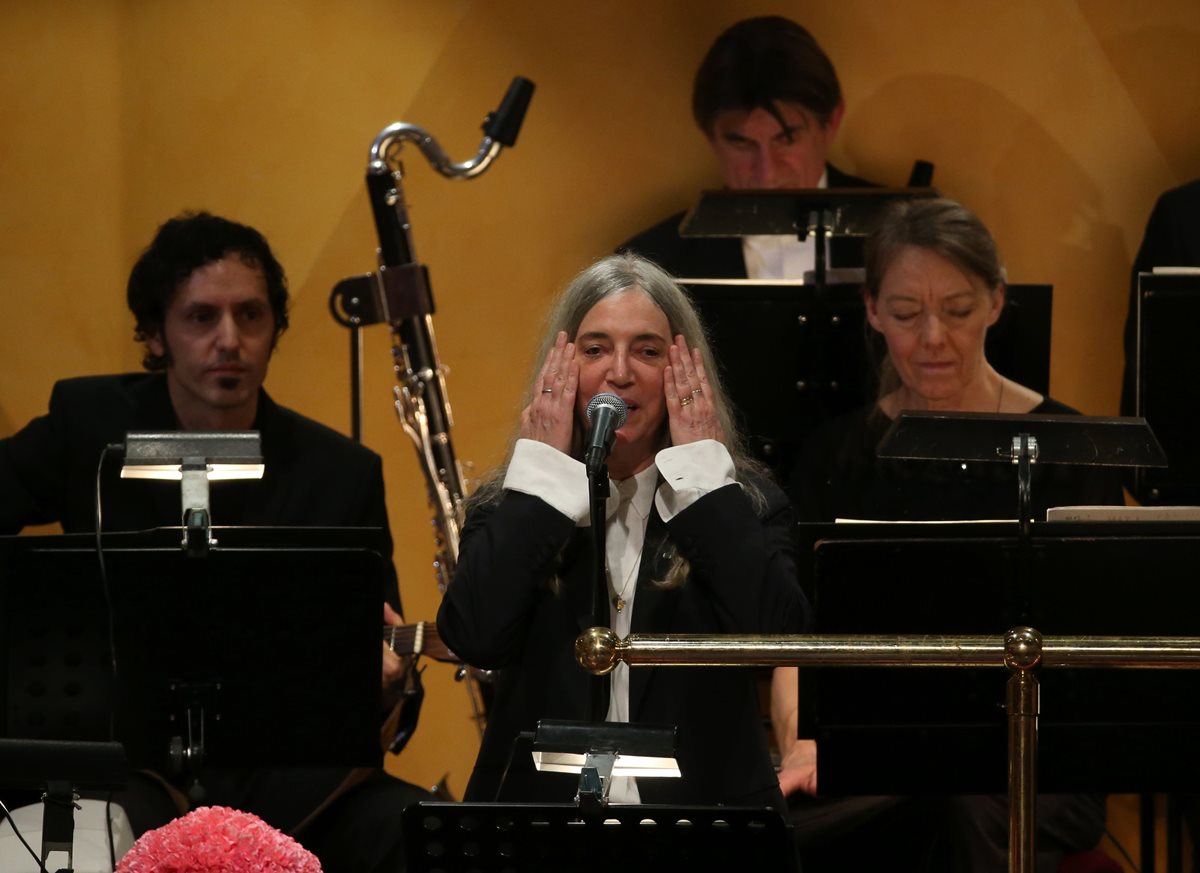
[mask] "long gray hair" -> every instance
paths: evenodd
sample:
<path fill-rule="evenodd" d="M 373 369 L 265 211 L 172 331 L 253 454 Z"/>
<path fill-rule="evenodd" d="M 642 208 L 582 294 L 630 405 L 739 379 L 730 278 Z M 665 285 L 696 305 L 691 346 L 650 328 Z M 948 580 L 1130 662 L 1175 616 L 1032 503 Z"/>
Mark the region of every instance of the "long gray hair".
<path fill-rule="evenodd" d="M 533 400 L 534 380 L 561 330 L 573 341 L 588 312 L 601 301 L 623 293 L 642 292 L 666 315 L 672 337 L 682 334 L 690 349 L 699 350 L 708 382 L 707 391 L 721 428 L 724 443 L 734 462 L 736 477 L 757 512 L 765 510 L 766 500 L 756 481 L 767 477 L 766 469 L 747 452 L 744 438 L 736 426 L 732 405 L 723 387 L 707 335 L 699 316 L 687 295 L 671 276 L 651 261 L 633 253 L 622 253 L 603 258 L 581 271 L 557 297 L 549 313 L 542 342 L 537 353 L 522 404 L 526 406 Z M 471 505 L 492 503 L 499 500 L 504 479 L 518 435 L 514 432 L 503 464 L 488 474 L 470 500 Z M 658 584 L 671 587 L 683 584 L 687 573 L 687 564 L 672 546 L 673 558 L 666 578 Z M 579 460 L 583 455 L 584 426 L 576 416 L 571 455 Z M 667 447 L 671 444 L 668 424 L 664 420 L 660 446 Z"/>

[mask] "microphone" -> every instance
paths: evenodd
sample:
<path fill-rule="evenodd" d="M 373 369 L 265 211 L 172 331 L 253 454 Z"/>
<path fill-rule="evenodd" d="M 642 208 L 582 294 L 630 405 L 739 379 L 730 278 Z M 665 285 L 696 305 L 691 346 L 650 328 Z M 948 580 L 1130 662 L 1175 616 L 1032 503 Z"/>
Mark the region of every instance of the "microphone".
<path fill-rule="evenodd" d="M 627 406 L 619 396 L 613 393 L 601 393 L 596 395 L 589 401 L 586 412 L 590 426 L 586 440 L 585 463 L 589 474 L 598 471 L 611 451 L 616 431 L 625 423 L 627 416 Z"/>

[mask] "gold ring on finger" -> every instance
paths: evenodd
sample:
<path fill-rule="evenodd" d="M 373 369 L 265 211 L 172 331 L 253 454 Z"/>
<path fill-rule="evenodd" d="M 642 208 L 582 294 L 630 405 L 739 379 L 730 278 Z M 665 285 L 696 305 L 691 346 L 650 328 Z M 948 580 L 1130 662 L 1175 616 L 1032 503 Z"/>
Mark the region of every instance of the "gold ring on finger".
<path fill-rule="evenodd" d="M 551 388 L 543 388 L 541 393 L 545 394 L 549 394 L 553 393 L 553 389 Z"/>
<path fill-rule="evenodd" d="M 702 394 L 703 392 L 701 387 L 697 387 L 691 391 L 692 397 Z"/>
<path fill-rule="evenodd" d="M 681 407 L 685 407 L 693 402 L 693 397 L 689 396 L 684 396 L 679 401 Z"/>

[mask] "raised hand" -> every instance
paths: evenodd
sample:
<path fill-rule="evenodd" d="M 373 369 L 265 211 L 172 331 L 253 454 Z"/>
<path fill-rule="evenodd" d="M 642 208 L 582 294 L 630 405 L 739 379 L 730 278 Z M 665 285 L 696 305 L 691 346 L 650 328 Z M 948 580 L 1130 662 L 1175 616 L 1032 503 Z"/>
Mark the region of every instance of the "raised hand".
<path fill-rule="evenodd" d="M 705 439 L 723 440 L 723 436 L 710 395 L 708 383 L 699 351 L 689 349 L 682 335 L 677 335 L 668 351 L 670 363 L 664 370 L 663 381 L 672 445 L 680 445 Z"/>
<path fill-rule="evenodd" d="M 533 386 L 531 403 L 522 411 L 520 434 L 522 438 L 533 439 L 550 445 L 566 454 L 570 453 L 575 419 L 575 403 L 579 374 L 579 365 L 575 358 L 575 343 L 568 342 L 566 332 L 560 331 Z"/>

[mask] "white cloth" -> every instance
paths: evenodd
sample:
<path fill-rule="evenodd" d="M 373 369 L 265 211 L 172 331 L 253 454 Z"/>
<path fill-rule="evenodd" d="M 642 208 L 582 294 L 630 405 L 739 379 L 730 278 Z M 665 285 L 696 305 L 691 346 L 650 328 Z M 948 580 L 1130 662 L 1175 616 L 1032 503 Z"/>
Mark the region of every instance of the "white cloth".
<path fill-rule="evenodd" d="M 758 280 L 803 280 L 805 272 L 815 270 L 815 241 L 811 235 L 802 242 L 798 238 L 772 235 L 744 236 L 742 240 L 743 254 L 748 278 Z M 828 187 L 827 173 L 823 173 L 817 187 L 824 188 Z M 829 263 L 828 241 L 826 241 L 826 263 Z"/>
<path fill-rule="evenodd" d="M 735 482 L 733 461 L 725 446 L 714 439 L 662 449 L 648 468 L 621 482 L 610 481 L 605 542 L 611 592 L 626 602 L 620 612 L 610 603 L 610 622 L 619 638 L 630 633 L 643 545 L 652 502 L 663 520 L 668 521 L 709 492 Z M 546 444 L 521 438 L 516 443 L 503 488 L 537 496 L 584 528 L 590 524 L 589 496 L 585 464 Z M 607 720 L 629 722 L 629 666 L 620 662 L 611 674 L 611 690 Z M 616 803 L 640 803 L 640 797 L 634 777 L 617 777 L 610 784 L 609 801 Z"/>

